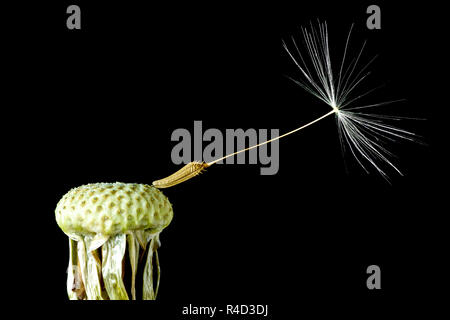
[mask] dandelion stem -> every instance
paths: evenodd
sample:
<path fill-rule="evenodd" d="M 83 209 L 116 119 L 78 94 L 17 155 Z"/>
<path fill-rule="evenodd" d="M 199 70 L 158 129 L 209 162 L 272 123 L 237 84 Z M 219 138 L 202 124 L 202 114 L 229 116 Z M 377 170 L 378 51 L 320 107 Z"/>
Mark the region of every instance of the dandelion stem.
<path fill-rule="evenodd" d="M 208 166 L 225 159 L 243 152 L 253 149 L 272 142 L 280 139 L 286 136 L 301 130 L 327 117 L 332 114 L 338 112 L 338 108 L 333 108 L 333 110 L 304 125 L 277 137 L 271 139 L 261 143 L 241 150 L 230 154 L 220 158 L 207 163 Z"/>

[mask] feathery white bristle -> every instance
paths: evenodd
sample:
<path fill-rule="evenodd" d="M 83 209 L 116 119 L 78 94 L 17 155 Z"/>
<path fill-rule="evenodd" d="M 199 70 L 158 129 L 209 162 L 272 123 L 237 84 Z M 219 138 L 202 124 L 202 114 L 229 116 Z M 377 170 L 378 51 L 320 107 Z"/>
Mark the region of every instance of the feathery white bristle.
<path fill-rule="evenodd" d="M 367 164 L 375 168 L 385 179 L 390 180 L 384 168 L 386 165 L 401 174 L 400 170 L 396 167 L 390 159 L 394 156 L 385 146 L 385 142 L 400 139 L 415 141 L 417 136 L 415 134 L 387 123 L 386 121 L 405 119 L 400 117 L 361 112 L 358 110 L 385 105 L 397 101 L 390 101 L 361 106 L 349 107 L 356 101 L 378 88 L 374 88 L 356 96 L 353 95 L 354 91 L 370 73 L 366 70 L 376 57 L 374 57 L 364 64 L 360 63 L 366 43 L 365 41 L 360 50 L 351 60 L 347 56 L 353 24 L 351 27 L 347 37 L 337 77 L 334 77 L 329 49 L 327 24 L 318 22 L 317 28 L 311 23 L 310 29 L 300 28 L 304 39 L 308 61 L 303 55 L 295 39 L 291 37 L 292 46 L 289 50 L 287 43 L 283 41 L 283 47 L 300 71 L 303 79 L 299 80 L 288 77 L 308 92 L 327 104 L 335 111 L 338 126 L 339 138 L 344 151 L 346 144 L 351 153 L 364 170 L 368 173 Z"/>

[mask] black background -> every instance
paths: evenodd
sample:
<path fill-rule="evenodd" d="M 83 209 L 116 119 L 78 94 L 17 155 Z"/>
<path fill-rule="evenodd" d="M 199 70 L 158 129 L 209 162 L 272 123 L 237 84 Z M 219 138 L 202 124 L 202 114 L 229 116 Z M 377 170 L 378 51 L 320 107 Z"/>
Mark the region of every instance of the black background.
<path fill-rule="evenodd" d="M 441 220 L 444 210 L 439 208 L 445 189 L 438 186 L 446 181 L 436 121 L 445 93 L 436 75 L 444 50 L 439 48 L 442 37 L 442 8 L 435 6 L 416 6 L 407 2 L 395 5 L 378 1 L 382 14 L 382 30 L 366 29 L 366 8 L 373 2 L 347 3 L 308 2 L 231 4 L 227 2 L 146 4 L 122 1 L 57 1 L 53 3 L 25 5 L 13 10 L 19 15 L 10 25 L 6 37 L 10 41 L 7 64 L 13 69 L 5 91 L 13 96 L 4 126 L 12 123 L 5 141 L 18 190 L 21 212 L 14 211 L 14 262 L 6 265 L 11 277 L 11 294 L 17 299 L 30 299 L 45 305 L 62 307 L 76 314 L 89 311 L 106 314 L 105 307 L 89 303 L 80 307 L 67 302 L 65 285 L 68 256 L 67 238 L 55 223 L 53 211 L 59 199 L 71 188 L 91 182 L 127 182 L 150 183 L 179 169 L 171 161 L 171 133 L 179 127 L 193 131 L 193 120 L 203 120 L 203 128 L 278 128 L 284 133 L 328 111 L 328 107 L 298 87 L 284 76 L 299 74 L 281 47 L 281 40 L 293 35 L 299 38 L 298 28 L 318 19 L 328 21 L 331 54 L 340 54 L 350 25 L 354 23 L 353 53 L 366 38 L 368 43 L 364 58 L 380 55 L 372 67 L 374 73 L 364 85 L 366 89 L 385 83 L 385 87 L 367 98 L 368 103 L 404 98 L 408 100 L 383 110 L 428 120 L 404 122 L 403 126 L 424 137 L 426 146 L 408 143 L 391 145 L 405 176 L 392 175 L 391 185 L 375 174 L 366 175 L 347 154 L 344 164 L 334 121 L 330 118 L 280 142 L 280 169 L 276 176 L 260 176 L 258 165 L 219 165 L 211 167 L 205 175 L 164 191 L 173 204 L 175 219 L 161 235 L 160 255 L 162 274 L 160 293 L 157 302 L 108 306 L 108 311 L 165 316 L 169 318 L 181 317 L 181 307 L 188 304 L 269 303 L 274 320 L 308 311 L 318 312 L 345 310 L 364 315 L 396 305 L 407 311 L 421 306 L 423 297 L 435 293 L 443 278 Z M 79 4 L 82 12 L 82 30 L 66 30 L 67 5 Z M 373 263 L 381 267 L 382 290 L 368 290 L 366 268 Z"/>

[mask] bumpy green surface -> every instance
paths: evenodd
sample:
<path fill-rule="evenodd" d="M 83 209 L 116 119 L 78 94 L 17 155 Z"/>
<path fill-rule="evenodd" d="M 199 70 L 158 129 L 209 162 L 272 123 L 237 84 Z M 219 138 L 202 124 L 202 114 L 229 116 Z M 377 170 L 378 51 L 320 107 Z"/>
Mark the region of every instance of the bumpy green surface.
<path fill-rule="evenodd" d="M 154 229 L 160 231 L 169 224 L 173 216 L 172 206 L 165 195 L 160 191 L 152 186 L 140 184 L 112 183 L 95 183 L 81 186 L 73 189 L 63 196 L 56 208 L 55 213 L 57 223 L 66 234 L 101 234 L 107 236 L 134 230 L 141 230 Z"/>

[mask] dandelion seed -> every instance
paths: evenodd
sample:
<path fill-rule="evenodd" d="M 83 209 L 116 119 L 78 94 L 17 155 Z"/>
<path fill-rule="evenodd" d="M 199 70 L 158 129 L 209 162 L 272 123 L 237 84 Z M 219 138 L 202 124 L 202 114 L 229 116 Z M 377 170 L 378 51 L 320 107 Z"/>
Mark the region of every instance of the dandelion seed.
<path fill-rule="evenodd" d="M 300 72 L 302 79 L 289 78 L 309 93 L 330 106 L 332 110 L 312 121 L 284 134 L 261 143 L 224 156 L 208 163 L 204 163 L 196 173 L 180 178 L 176 181 L 183 182 L 198 174 L 203 169 L 222 160 L 275 141 L 305 128 L 329 116 L 334 114 L 337 121 L 339 139 L 344 154 L 347 148 L 362 168 L 369 174 L 369 167 L 373 167 L 382 177 L 389 181 L 388 170 L 384 167 L 389 167 L 402 176 L 402 173 L 391 160 L 395 155 L 384 146 L 388 142 L 395 142 L 399 140 L 406 140 L 418 142 L 418 136 L 413 133 L 388 123 L 390 121 L 395 121 L 408 118 L 361 112 L 360 110 L 378 107 L 403 100 L 386 101 L 367 105 L 353 106 L 355 102 L 379 88 L 373 88 L 355 96 L 355 91 L 371 73 L 367 69 L 377 57 L 376 55 L 366 63 L 361 62 L 366 43 L 365 41 L 358 52 L 352 58 L 349 52 L 349 45 L 353 28 L 352 24 L 347 37 L 337 75 L 333 71 L 329 47 L 327 24 L 318 22 L 316 28 L 311 22 L 310 29 L 301 28 L 306 50 L 301 50 L 295 38 L 291 37 L 289 43 L 282 41 L 283 47 Z M 164 187 L 173 186 L 179 182 L 164 185 L 166 178 L 154 182 L 155 187 L 160 185 Z M 181 169 L 178 175 L 183 175 L 183 169 Z M 200 165 L 194 161 L 193 165 Z"/>

